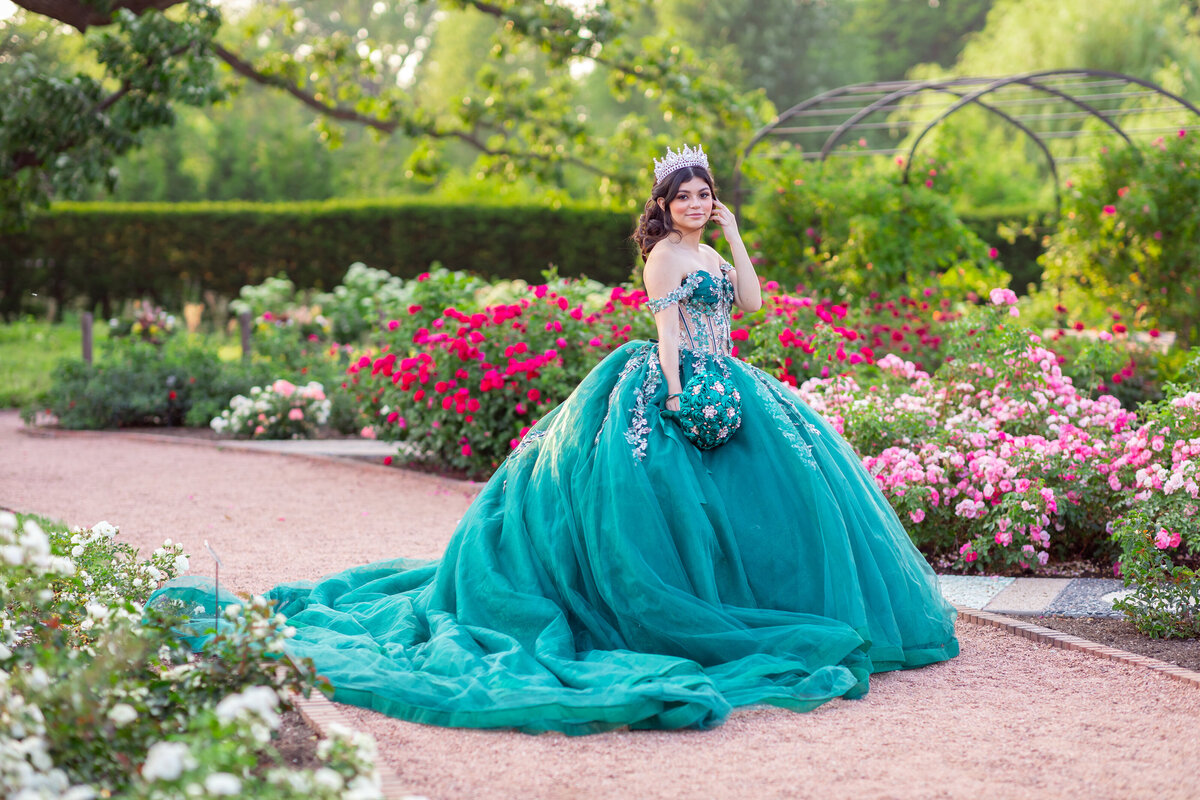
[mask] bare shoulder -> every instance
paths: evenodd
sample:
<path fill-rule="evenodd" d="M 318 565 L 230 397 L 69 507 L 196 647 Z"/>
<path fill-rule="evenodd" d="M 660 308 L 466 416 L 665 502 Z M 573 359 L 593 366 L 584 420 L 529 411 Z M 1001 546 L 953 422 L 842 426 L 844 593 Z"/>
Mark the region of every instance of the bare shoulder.
<path fill-rule="evenodd" d="M 664 296 L 679 285 L 685 271 L 684 266 L 678 257 L 669 250 L 664 248 L 654 248 L 648 255 L 643 273 L 643 279 L 648 293 L 652 296 Z"/>
<path fill-rule="evenodd" d="M 709 265 L 716 267 L 723 263 L 728 263 L 727 259 L 723 256 L 714 248 L 701 242 L 700 249 L 708 261 Z"/>

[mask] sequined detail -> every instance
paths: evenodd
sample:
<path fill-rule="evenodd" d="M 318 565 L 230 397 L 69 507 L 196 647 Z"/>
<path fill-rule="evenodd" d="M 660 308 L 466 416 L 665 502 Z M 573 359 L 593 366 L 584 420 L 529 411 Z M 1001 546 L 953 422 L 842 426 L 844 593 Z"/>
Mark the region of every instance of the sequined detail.
<path fill-rule="evenodd" d="M 697 270 L 688 274 L 680 286 L 662 298 L 651 298 L 646 305 L 655 313 L 675 304 L 679 310 L 681 325 L 678 344 L 681 350 L 693 350 L 716 355 L 729 355 L 732 351 L 730 320 L 735 294 L 734 287 L 726 274 L 734 268 L 727 263 L 722 263 L 720 278 L 705 270 Z"/>
<path fill-rule="evenodd" d="M 539 441 L 547 435 L 549 426 L 540 428 L 534 428 L 526 432 L 525 436 L 521 440 L 508 456 L 509 459 L 514 458 L 535 442 Z"/>
<path fill-rule="evenodd" d="M 748 370 L 762 389 L 770 396 L 767 401 L 761 404 L 775 422 L 779 431 L 807 465 L 816 469 L 817 464 L 811 452 L 812 446 L 795 432 L 798 420 L 790 418 L 784 409 L 793 408 L 796 401 L 783 389 L 779 382 L 758 368 L 747 365 Z M 811 433 L 812 424 L 802 420 Z M 800 416 L 797 409 L 796 415 Z"/>
<path fill-rule="evenodd" d="M 646 304 L 654 314 L 666 308 L 690 297 L 703 279 L 704 271 L 696 271 L 688 274 L 680 286 L 661 298 L 649 298 Z"/>
<path fill-rule="evenodd" d="M 726 442 L 742 424 L 741 393 L 735 388 L 727 357 L 711 357 L 689 350 L 693 358 L 693 374 L 684 387 L 680 397 L 680 407 L 676 417 L 688 439 L 701 449 L 712 449 Z M 711 362 L 717 363 L 716 375 L 708 366 Z"/>
<path fill-rule="evenodd" d="M 628 377 L 644 365 L 652 354 L 656 355 L 657 351 L 653 344 L 647 343 L 636 350 L 629 358 L 619 374 L 609 395 L 605 416 L 595 437 L 594 444 L 598 444 L 602 433 L 610 418 L 617 401 L 617 395 L 622 385 Z"/>
<path fill-rule="evenodd" d="M 634 459 L 640 462 L 646 455 L 650 426 L 646 416 L 646 412 L 650 399 L 658 389 L 663 377 L 658 359 L 654 358 L 648 365 L 646 377 L 642 384 L 635 391 L 635 402 L 629 428 L 624 435 L 631 446 Z M 650 352 L 656 353 L 656 349 Z"/>

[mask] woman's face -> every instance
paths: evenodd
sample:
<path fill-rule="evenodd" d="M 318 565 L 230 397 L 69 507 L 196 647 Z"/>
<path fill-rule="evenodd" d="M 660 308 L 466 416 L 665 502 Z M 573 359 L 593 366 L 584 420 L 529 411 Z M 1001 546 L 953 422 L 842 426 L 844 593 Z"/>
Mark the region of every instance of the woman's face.
<path fill-rule="evenodd" d="M 708 184 L 703 178 L 695 177 L 680 185 L 674 197 L 669 199 L 669 209 L 671 217 L 676 227 L 684 232 L 692 231 L 701 228 L 710 220 L 713 209 L 713 194 Z"/>

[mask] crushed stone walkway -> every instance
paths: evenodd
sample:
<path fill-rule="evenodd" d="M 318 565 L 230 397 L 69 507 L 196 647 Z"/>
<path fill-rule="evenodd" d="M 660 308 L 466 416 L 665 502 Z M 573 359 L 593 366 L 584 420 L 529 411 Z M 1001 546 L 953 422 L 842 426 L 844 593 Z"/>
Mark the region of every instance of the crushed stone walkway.
<path fill-rule="evenodd" d="M 436 728 L 398 721 L 367 710 L 344 708 L 346 718 L 379 741 L 381 760 L 404 780 L 406 791 L 432 798 L 694 798 L 977 798 L 1192 798 L 1195 792 L 1182 777 L 1200 771 L 1200 689 L 1142 668 L 1041 644 L 992 628 L 959 622 L 962 655 L 946 664 L 872 677 L 870 694 L 858 701 L 836 700 L 806 715 L 766 707 L 738 710 L 719 728 L 700 732 L 616 732 L 584 737 Z M 395 556 L 437 557 L 478 488 L 471 484 L 359 462 L 286 456 L 272 451 L 180 445 L 169 446 L 123 434 L 26 436 L 14 411 L 0 414 L 0 506 L 88 526 L 103 519 L 120 526 L 122 539 L 148 551 L 167 538 L 182 542 L 199 574 L 211 571 L 205 540 L 223 557 L 222 583 L 236 591 L 260 592 L 279 582 L 322 575 L 353 565 Z"/>

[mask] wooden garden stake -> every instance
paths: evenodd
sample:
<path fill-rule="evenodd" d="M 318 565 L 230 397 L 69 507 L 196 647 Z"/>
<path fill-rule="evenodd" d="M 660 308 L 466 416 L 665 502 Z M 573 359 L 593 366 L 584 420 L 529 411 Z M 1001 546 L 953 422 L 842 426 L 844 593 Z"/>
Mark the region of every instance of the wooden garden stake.
<path fill-rule="evenodd" d="M 90 366 L 93 362 L 93 316 L 92 312 L 84 312 L 81 317 L 82 349 L 82 356 L 84 363 Z"/>
<path fill-rule="evenodd" d="M 249 311 L 243 311 L 238 316 L 241 340 L 243 360 L 249 360 L 251 357 L 251 343 L 252 319 Z"/>

